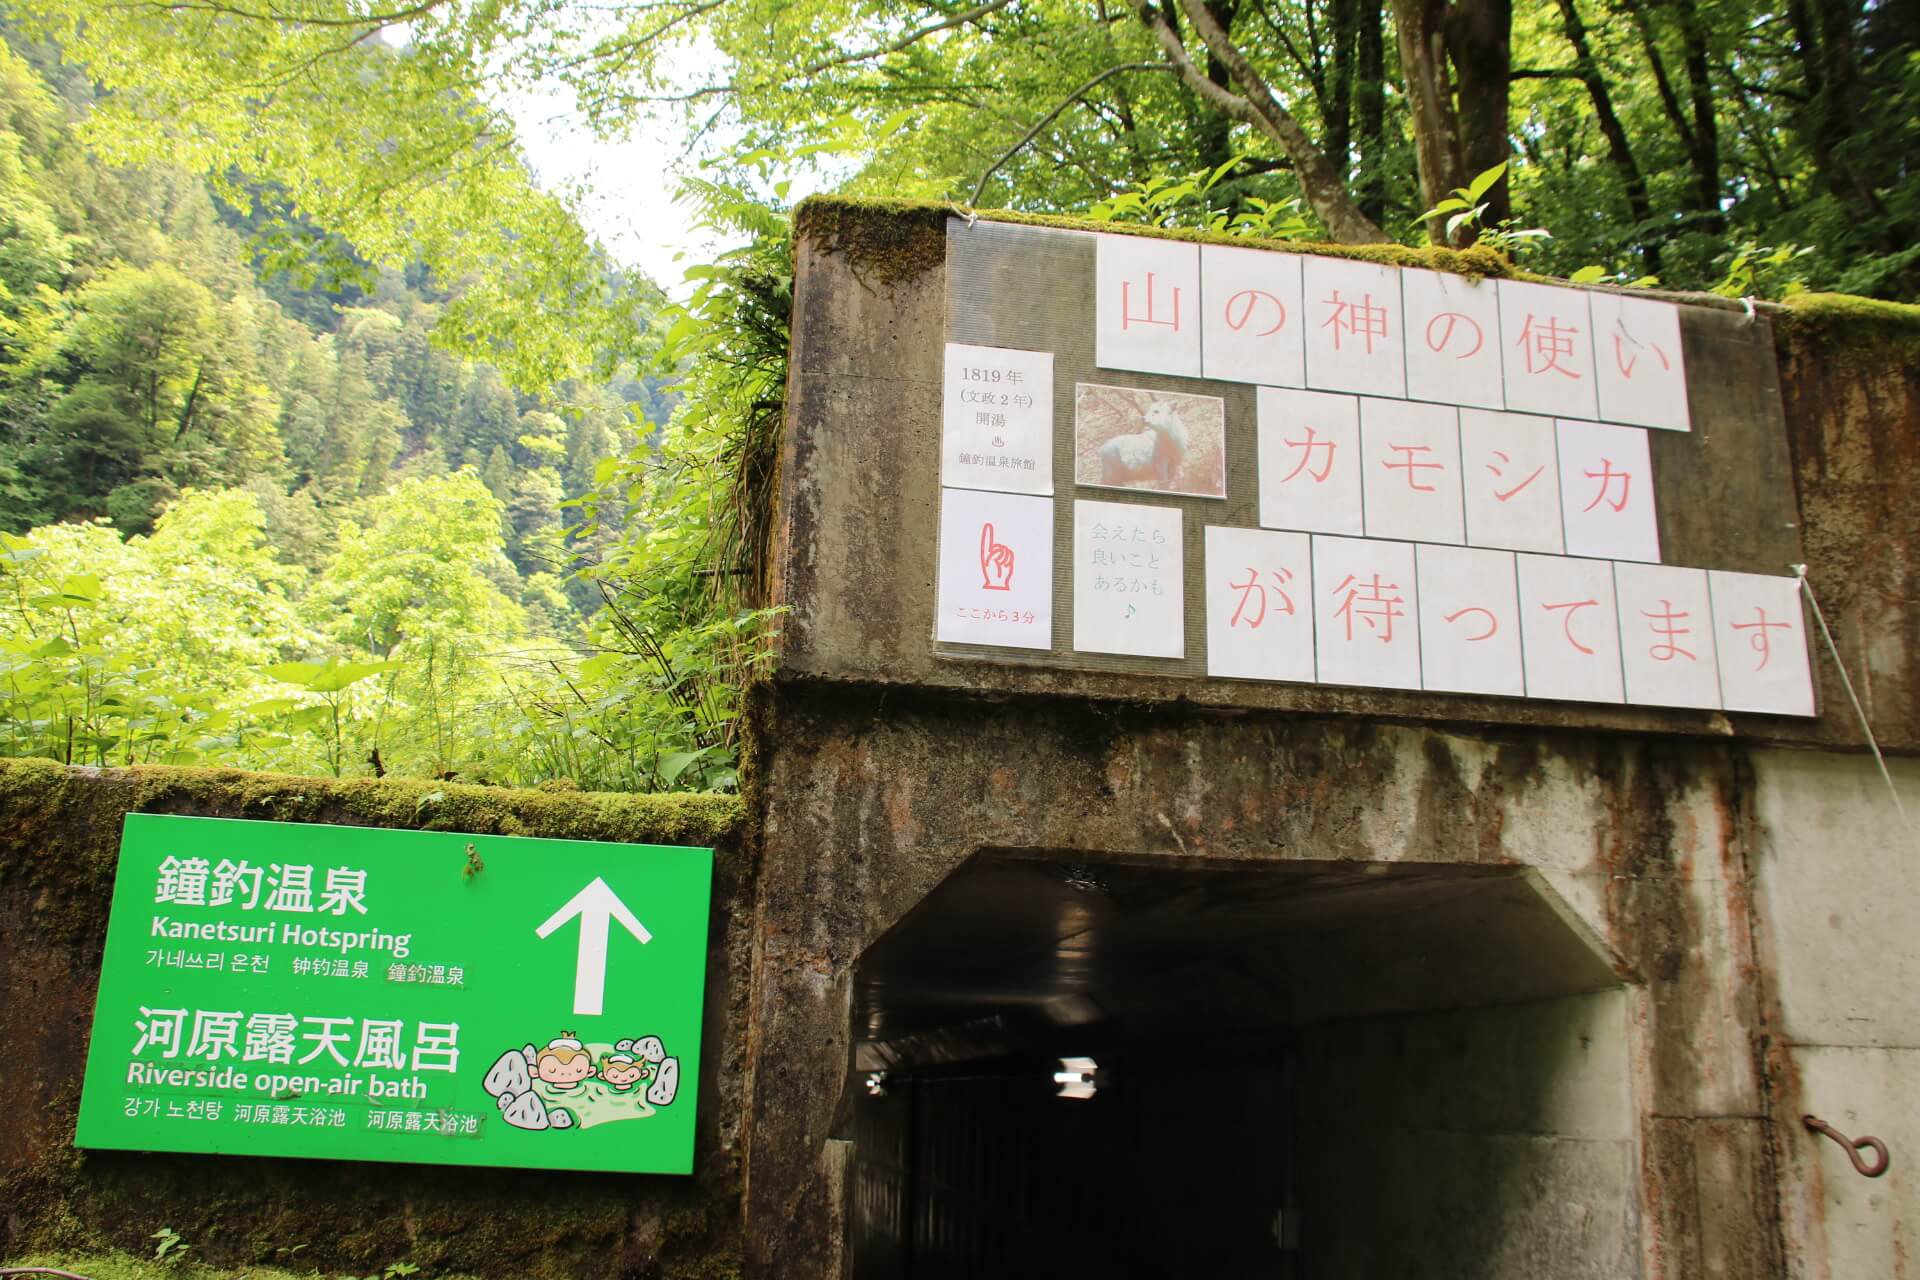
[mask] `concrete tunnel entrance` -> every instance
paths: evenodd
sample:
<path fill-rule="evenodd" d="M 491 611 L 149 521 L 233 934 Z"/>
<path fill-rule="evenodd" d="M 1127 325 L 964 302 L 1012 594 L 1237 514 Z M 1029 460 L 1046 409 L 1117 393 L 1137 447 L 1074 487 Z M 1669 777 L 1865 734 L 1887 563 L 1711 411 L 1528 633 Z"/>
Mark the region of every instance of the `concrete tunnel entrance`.
<path fill-rule="evenodd" d="M 1215 864 L 990 850 L 973 856 L 867 950 L 857 967 L 852 1081 L 839 1136 L 852 1139 L 850 1249 L 854 1280 L 1053 1276 L 1266 1278 L 1627 1276 L 1640 1273 L 1637 1121 L 1629 1084 L 1629 994 L 1601 946 L 1534 871 L 1507 867 L 1309 862 Z M 1092 1098 L 1059 1096 L 1061 1058 L 1091 1058 L 1096 1066 Z"/>

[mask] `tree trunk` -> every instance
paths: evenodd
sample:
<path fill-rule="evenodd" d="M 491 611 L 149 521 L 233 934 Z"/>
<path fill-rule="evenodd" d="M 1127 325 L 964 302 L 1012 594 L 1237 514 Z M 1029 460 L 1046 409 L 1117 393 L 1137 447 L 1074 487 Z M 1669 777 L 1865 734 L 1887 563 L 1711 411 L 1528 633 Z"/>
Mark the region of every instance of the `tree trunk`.
<path fill-rule="evenodd" d="M 1417 166 L 1424 208 L 1432 209 L 1468 182 L 1454 102 L 1445 42 L 1446 0 L 1392 0 L 1403 78 L 1412 115 Z M 1445 219 L 1435 218 L 1426 223 L 1430 241 L 1438 245 L 1464 241 L 1466 234 L 1449 239 Z"/>
<path fill-rule="evenodd" d="M 1278 144 L 1292 163 L 1308 203 L 1335 241 L 1343 243 L 1380 243 L 1390 240 L 1377 224 L 1360 211 L 1347 189 L 1345 175 L 1336 170 L 1200 0 L 1179 0 L 1182 11 L 1202 39 L 1210 55 L 1219 59 L 1241 91 L 1238 95 L 1210 81 L 1195 65 L 1179 34 L 1149 0 L 1134 0 L 1137 14 L 1154 35 L 1168 61 L 1186 86 L 1195 91 L 1206 105 L 1232 119 L 1253 125 Z"/>
<path fill-rule="evenodd" d="M 1809 95 L 1809 147 L 1822 181 L 1835 196 L 1864 216 L 1883 219 L 1887 211 L 1872 182 L 1846 154 L 1848 141 L 1854 134 L 1858 111 L 1859 74 L 1857 29 L 1865 7 L 1857 0 L 1788 0 L 1788 13 L 1795 32 Z"/>
<path fill-rule="evenodd" d="M 1385 217 L 1387 188 L 1386 165 L 1384 36 L 1382 0 L 1355 0 L 1358 26 L 1356 33 L 1356 77 L 1354 103 L 1359 161 L 1355 181 L 1356 203 L 1366 217 L 1379 224 Z"/>
<path fill-rule="evenodd" d="M 1720 177 L 1719 142 L 1715 106 L 1709 70 L 1706 36 L 1694 0 L 1676 0 L 1689 83 L 1692 120 L 1690 152 L 1695 181 L 1696 202 L 1703 215 L 1702 225 L 1709 231 L 1720 234 L 1725 228 Z"/>
<path fill-rule="evenodd" d="M 1699 214 L 1702 228 L 1716 232 L 1724 229 L 1724 218 L 1719 204 L 1718 143 L 1710 86 L 1706 73 L 1704 35 L 1698 30 L 1697 13 L 1692 19 L 1693 32 L 1687 41 L 1687 61 L 1692 112 L 1682 103 L 1672 81 L 1644 0 L 1625 0 L 1638 34 L 1664 111 L 1687 154 L 1693 177 L 1687 206 Z M 1692 0 L 1685 0 L 1690 11 Z"/>
<path fill-rule="evenodd" d="M 1458 113 L 1464 169 L 1469 179 L 1510 159 L 1509 116 L 1511 73 L 1511 0 L 1457 0 L 1447 11 L 1444 30 L 1447 50 L 1458 85 Z M 1494 226 L 1511 218 L 1510 184 L 1504 179 L 1487 193 L 1482 225 Z"/>
<path fill-rule="evenodd" d="M 1198 125 L 1201 155 L 1205 166 L 1210 172 L 1232 159 L 1235 153 L 1231 137 L 1232 120 L 1217 112 L 1204 112 Z M 1237 0 L 1204 0 L 1208 13 L 1224 31 L 1231 31 L 1237 8 Z M 1207 78 L 1223 90 L 1230 87 L 1231 77 L 1225 64 L 1209 50 L 1206 70 Z"/>
<path fill-rule="evenodd" d="M 1331 0 L 1329 37 L 1331 46 L 1327 89 L 1322 102 L 1322 115 L 1325 122 L 1325 149 L 1331 163 L 1342 172 L 1350 171 L 1352 148 L 1352 117 L 1354 86 L 1354 52 L 1362 0 Z"/>
<path fill-rule="evenodd" d="M 1627 134 L 1614 108 L 1608 88 L 1593 57 L 1584 24 L 1573 0 L 1557 0 L 1567 38 L 1575 53 L 1578 73 L 1588 92 L 1600 128 L 1608 143 L 1610 160 L 1620 176 L 1632 217 L 1639 228 L 1644 272 L 1658 275 L 1660 259 L 1656 238 L 1653 232 L 1650 202 L 1645 180 L 1632 153 Z"/>

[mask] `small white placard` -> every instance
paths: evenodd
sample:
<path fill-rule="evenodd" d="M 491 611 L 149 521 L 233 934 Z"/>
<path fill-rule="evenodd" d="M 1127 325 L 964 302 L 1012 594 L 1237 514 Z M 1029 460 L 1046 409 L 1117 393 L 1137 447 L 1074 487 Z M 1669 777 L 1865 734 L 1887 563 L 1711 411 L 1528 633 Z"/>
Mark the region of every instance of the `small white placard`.
<path fill-rule="evenodd" d="M 1646 564 L 1616 563 L 1614 567 L 1627 701 L 1633 704 L 1710 708 L 1721 705 L 1713 620 L 1706 570 Z"/>
<path fill-rule="evenodd" d="M 1371 537 L 1454 543 L 1464 542 L 1457 410 L 1450 406 L 1365 397 L 1360 402 L 1366 536 Z"/>
<path fill-rule="evenodd" d="M 1613 565 L 1606 561 L 1520 553 L 1516 558 L 1522 629 L 1526 691 L 1529 697 L 1561 700 L 1618 703 L 1624 701 L 1618 613 L 1615 606 Z"/>
<path fill-rule="evenodd" d="M 1184 656 L 1184 631 L 1181 512 L 1174 508 L 1077 500 L 1074 505 L 1074 559 L 1073 563 L 1074 649 L 1086 652 L 1177 658 Z"/>
<path fill-rule="evenodd" d="M 1205 378 L 1291 387 L 1304 384 L 1304 355 L 1300 257 L 1294 254 L 1215 245 L 1200 246 L 1203 311 L 1202 352 Z"/>
<path fill-rule="evenodd" d="M 1519 696 L 1525 693 L 1521 656 L 1521 635 L 1517 613 L 1514 557 L 1511 552 L 1420 544 L 1416 549 L 1423 685 L 1428 690 Z"/>
<path fill-rule="evenodd" d="M 1260 525 L 1270 528 L 1350 535 L 1363 533 L 1362 483 L 1357 401 L 1353 397 L 1307 391 L 1262 387 L 1257 390 L 1257 464 Z"/>
<path fill-rule="evenodd" d="M 1398 397 L 1405 394 L 1404 341 L 1399 269 L 1365 262 L 1308 256 L 1303 263 L 1303 300 L 1306 324 L 1305 335 L 1306 385 L 1321 390 L 1359 392 Z"/>
<path fill-rule="evenodd" d="M 1799 579 L 1723 571 L 1708 572 L 1715 626 L 1715 640 L 1724 706 L 1726 710 L 1802 716 L 1816 715 Z"/>
<path fill-rule="evenodd" d="M 1200 375 L 1201 306 L 1198 245 L 1138 236 L 1099 234 L 1096 238 L 1096 364 L 1101 367 L 1196 377 Z"/>
<path fill-rule="evenodd" d="M 1315 676 L 1310 539 L 1303 534 L 1209 526 L 1205 531 L 1205 596 L 1207 616 L 1207 669 L 1210 676 L 1312 683 Z"/>
<path fill-rule="evenodd" d="M 1045 650 L 1052 648 L 1052 610 L 1053 504 L 1052 499 L 946 487 L 941 496 L 938 593 L 936 638 L 943 642 L 991 645 Z"/>
<path fill-rule="evenodd" d="M 1679 311 L 1674 303 L 1596 291 L 1588 295 L 1595 334 L 1599 417 L 1607 421 L 1683 431 L 1690 430 L 1690 415 L 1681 345 Z"/>
<path fill-rule="evenodd" d="M 1556 416 L 1592 419 L 1596 416 L 1594 345 L 1586 292 L 1580 290 L 1503 280 L 1498 282 L 1505 404 L 1508 409 Z"/>
<path fill-rule="evenodd" d="M 1036 494 L 1052 494 L 1053 414 L 1053 353 L 948 343 L 945 348 L 942 483 L 951 486 Z"/>
<path fill-rule="evenodd" d="M 1312 538 L 1314 559 L 1314 608 L 1318 679 L 1321 683 L 1411 689 L 1421 688 L 1416 569 L 1413 547 L 1408 543 L 1322 536 Z"/>
<path fill-rule="evenodd" d="M 1504 404 L 1497 291 L 1492 281 L 1408 267 L 1400 272 L 1406 325 L 1407 396 L 1415 399 L 1496 409 Z"/>
<path fill-rule="evenodd" d="M 1460 411 L 1461 455 L 1467 542 L 1473 545 L 1543 553 L 1559 553 L 1564 549 L 1555 427 L 1553 420 L 1535 416 L 1465 408 Z"/>
<path fill-rule="evenodd" d="M 1660 550 L 1654 487 L 1646 429 L 1588 422 L 1559 420 L 1556 424 L 1559 456 L 1561 501 L 1567 553 L 1609 559 L 1659 562 Z"/>

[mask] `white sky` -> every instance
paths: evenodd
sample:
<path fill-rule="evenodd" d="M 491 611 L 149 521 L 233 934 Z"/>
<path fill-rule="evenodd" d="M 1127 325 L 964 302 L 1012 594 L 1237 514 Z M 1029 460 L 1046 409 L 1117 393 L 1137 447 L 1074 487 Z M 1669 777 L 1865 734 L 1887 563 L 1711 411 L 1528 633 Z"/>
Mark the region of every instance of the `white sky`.
<path fill-rule="evenodd" d="M 506 103 L 541 186 L 550 190 L 574 188 L 584 192 L 582 215 L 587 227 L 622 265 L 639 268 L 674 296 L 684 296 L 683 271 L 707 258 L 722 245 L 709 233 L 692 227 L 692 215 L 672 199 L 681 177 L 696 166 L 694 158 L 681 158 L 685 140 L 663 123 L 643 122 L 628 140 L 615 142 L 598 139 L 578 118 L 564 93 L 546 97 L 520 96 Z"/>

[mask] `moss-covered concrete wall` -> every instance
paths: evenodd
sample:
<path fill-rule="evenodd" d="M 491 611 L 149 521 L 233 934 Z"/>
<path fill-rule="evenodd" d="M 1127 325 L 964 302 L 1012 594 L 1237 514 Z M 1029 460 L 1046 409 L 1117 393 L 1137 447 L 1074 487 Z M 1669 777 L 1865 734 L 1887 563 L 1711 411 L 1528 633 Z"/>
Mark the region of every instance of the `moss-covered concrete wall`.
<path fill-rule="evenodd" d="M 1920 751 L 1920 569 L 1920 492 L 1912 480 L 1920 453 L 1920 307 L 1832 295 L 1806 295 L 1794 300 L 1775 324 L 1781 387 L 1809 574 L 1877 740 L 1885 750 Z M 1830 733 L 1832 741 L 1858 741 L 1856 717 L 1837 668 L 1822 662 L 1816 666 L 1821 704 L 1840 714 L 1824 717 L 1854 728 L 1850 734 Z"/>
<path fill-rule="evenodd" d="M 942 343 L 947 335 L 947 206 L 815 200 L 797 216 L 794 334 L 773 551 L 775 603 L 785 605 L 777 680 L 757 696 L 763 854 L 748 1103 L 745 1247 L 749 1274 L 838 1276 L 846 1260 L 850 1156 L 836 1132 L 861 954 L 980 848 L 1075 852 L 1179 868 L 1200 859 L 1504 864 L 1537 868 L 1625 962 L 1641 1251 L 1632 1274 L 1654 1277 L 1896 1274 L 1920 1206 L 1895 1180 L 1866 1181 L 1798 1122 L 1809 1109 L 1902 1139 L 1913 1130 L 1911 1068 L 1880 1063 L 1911 1043 L 1901 947 L 1920 915 L 1910 864 L 1881 853 L 1897 817 L 1825 641 L 1813 651 L 1821 715 L 1811 720 L 1234 682 L 943 658 L 932 644 Z M 1685 311 L 1695 431 L 1652 446 L 1692 450 L 1691 463 L 1662 476 L 1662 539 L 1680 562 L 1779 574 L 1804 561 L 1880 746 L 1920 753 L 1920 496 L 1910 478 L 1920 445 L 1920 309 L 1811 296 L 1786 307 L 1695 297 Z M 1513 274 L 1481 256 L 1386 248 L 1359 257 L 1479 275 Z M 1543 1251 L 1513 1275 L 1567 1271 L 1566 1258 Z M 1846 1060 L 1810 1007 L 1847 1027 Z M 1089 224 L 993 214 L 988 218 L 1091 230 Z M 1756 866 L 1770 895 L 1755 909 Z"/>
<path fill-rule="evenodd" d="M 0 1129 L 0 1262 L 32 1253 L 120 1247 L 150 1252 L 149 1234 L 164 1225 L 178 1231 L 202 1263 L 264 1263 L 365 1273 L 403 1259 L 432 1273 L 500 1277 L 708 1277 L 738 1274 L 739 1101 L 753 880 L 741 802 L 734 797 L 518 791 L 428 782 L 323 779 L 165 768 L 94 770 L 28 760 L 0 762 Z M 129 811 L 716 847 L 696 1170 L 692 1177 L 624 1176 L 76 1150 L 72 1138 L 122 821 Z"/>

